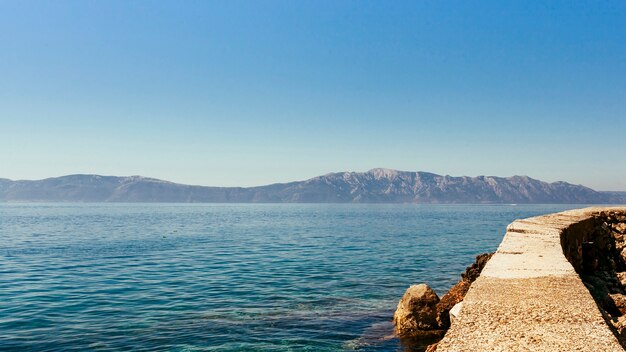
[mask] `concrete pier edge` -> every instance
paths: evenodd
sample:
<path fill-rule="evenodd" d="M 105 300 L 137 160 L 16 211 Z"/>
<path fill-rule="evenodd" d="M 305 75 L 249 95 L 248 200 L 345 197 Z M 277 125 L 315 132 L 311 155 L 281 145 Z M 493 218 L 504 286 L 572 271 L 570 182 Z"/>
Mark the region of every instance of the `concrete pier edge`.
<path fill-rule="evenodd" d="M 515 221 L 507 227 L 507 231 L 496 253 L 487 264 L 480 276 L 472 285 L 463 301 L 463 306 L 455 321 L 437 347 L 437 352 L 486 351 L 624 351 L 605 321 L 593 298 L 573 267 L 582 263 L 582 244 L 585 238 L 585 233 L 591 230 L 595 217 L 602 213 L 612 212 L 626 214 L 626 207 L 593 207 L 534 217 Z"/>

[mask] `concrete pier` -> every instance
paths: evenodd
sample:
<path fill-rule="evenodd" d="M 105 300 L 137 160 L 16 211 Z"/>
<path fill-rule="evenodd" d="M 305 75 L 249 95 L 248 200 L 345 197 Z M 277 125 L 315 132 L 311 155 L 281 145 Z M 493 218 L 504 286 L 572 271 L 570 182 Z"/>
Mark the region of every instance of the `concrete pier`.
<path fill-rule="evenodd" d="M 452 325 L 437 347 L 437 352 L 487 351 L 624 351 L 604 319 L 596 303 L 576 271 L 582 265 L 583 255 L 582 247 L 593 228 L 595 217 L 608 212 L 626 214 L 626 207 L 616 208 L 587 208 L 525 219 L 511 223 L 501 244 L 478 278 L 472 285 L 464 299 L 462 308 Z"/>

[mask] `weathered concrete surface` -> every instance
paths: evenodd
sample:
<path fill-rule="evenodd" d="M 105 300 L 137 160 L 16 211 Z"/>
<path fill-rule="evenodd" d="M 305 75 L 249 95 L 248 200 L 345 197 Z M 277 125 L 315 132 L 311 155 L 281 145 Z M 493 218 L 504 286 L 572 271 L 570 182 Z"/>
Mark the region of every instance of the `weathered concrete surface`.
<path fill-rule="evenodd" d="M 564 254 L 564 249 L 575 263 L 582 256 L 582 243 L 584 236 L 573 236 L 588 230 L 593 222 L 593 216 L 602 210 L 607 211 L 626 212 L 626 208 L 588 208 L 519 220 L 509 225 L 505 236 L 496 253 L 487 264 L 480 276 L 472 285 L 463 302 L 463 308 L 446 334 L 437 347 L 437 352 L 454 351 L 624 351 L 605 322 L 593 298 Z M 563 238 L 571 235 L 576 238 L 568 244 L 570 248 L 562 248 Z"/>

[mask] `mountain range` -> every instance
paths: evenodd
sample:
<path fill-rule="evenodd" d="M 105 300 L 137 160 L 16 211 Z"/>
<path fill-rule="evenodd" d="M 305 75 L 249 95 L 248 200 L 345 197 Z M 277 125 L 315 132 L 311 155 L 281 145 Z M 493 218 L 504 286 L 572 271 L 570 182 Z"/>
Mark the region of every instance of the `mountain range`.
<path fill-rule="evenodd" d="M 410 172 L 378 168 L 363 172 L 346 172 L 332 173 L 302 181 L 254 187 L 213 187 L 184 185 L 152 178 L 137 176 L 122 177 L 93 175 L 71 175 L 40 180 L 18 180 L 0 179 L 0 202 L 151 202 L 210 203 L 467 203 L 521 203 L 620 204 L 626 203 L 626 192 L 600 192 L 584 186 L 561 182 L 548 183 L 525 176 L 499 177 L 489 176 L 467 177 L 444 176 L 426 172 Z"/>

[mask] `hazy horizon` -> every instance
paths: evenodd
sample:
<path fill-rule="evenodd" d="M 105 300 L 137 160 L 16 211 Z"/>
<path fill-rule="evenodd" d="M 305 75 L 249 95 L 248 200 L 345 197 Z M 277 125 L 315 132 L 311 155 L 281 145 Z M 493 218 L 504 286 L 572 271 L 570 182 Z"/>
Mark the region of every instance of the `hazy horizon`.
<path fill-rule="evenodd" d="M 313 2 L 180 2 L 70 1 L 40 2 L 4 1 L 0 5 L 0 75 L 5 83 L 0 88 L 0 178 L 39 179 L 70 174 L 141 175 L 185 184 L 244 187 L 302 180 L 331 172 L 364 171 L 377 167 L 460 176 L 492 175 L 499 176 L 525 175 L 548 182 L 565 181 L 603 191 L 626 191 L 626 137 L 626 2 L 616 1 L 597 3 L 559 1 L 555 2 L 442 1 L 436 2 L 317 1 Z"/>

